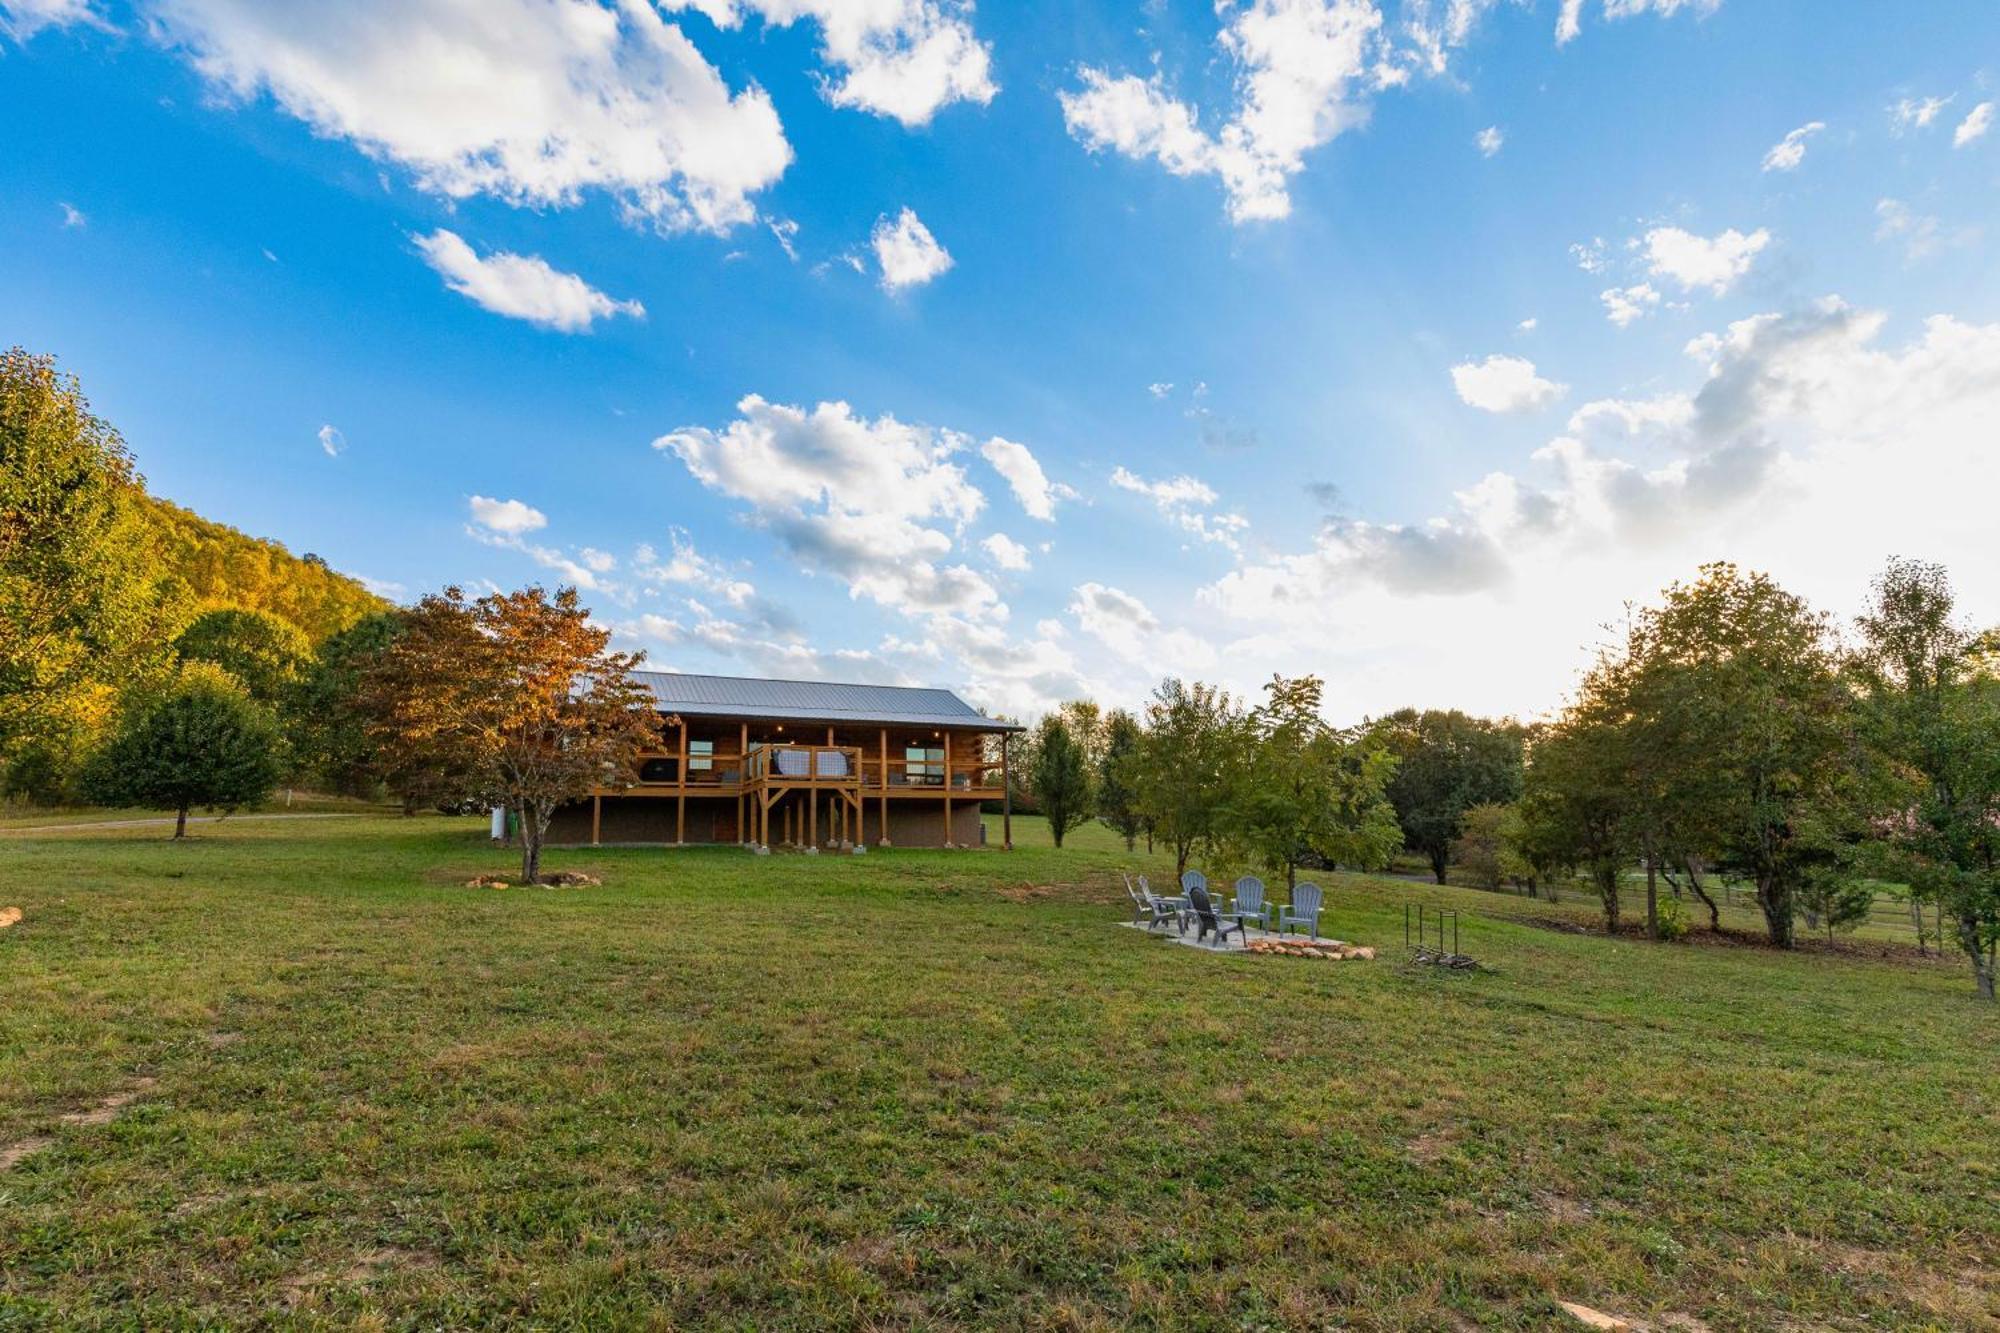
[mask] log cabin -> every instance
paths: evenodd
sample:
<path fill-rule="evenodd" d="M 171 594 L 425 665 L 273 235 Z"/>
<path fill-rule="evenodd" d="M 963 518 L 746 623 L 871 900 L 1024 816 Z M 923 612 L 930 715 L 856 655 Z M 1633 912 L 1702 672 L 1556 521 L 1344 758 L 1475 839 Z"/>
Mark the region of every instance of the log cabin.
<path fill-rule="evenodd" d="M 946 689 L 637 671 L 661 720 L 660 747 L 642 754 L 635 772 L 556 812 L 548 841 L 581 845 L 739 844 L 750 848 L 971 847 L 984 843 L 983 802 L 1003 803 L 1002 847 L 1011 847 L 1007 740 L 1020 726 L 986 716 Z"/>

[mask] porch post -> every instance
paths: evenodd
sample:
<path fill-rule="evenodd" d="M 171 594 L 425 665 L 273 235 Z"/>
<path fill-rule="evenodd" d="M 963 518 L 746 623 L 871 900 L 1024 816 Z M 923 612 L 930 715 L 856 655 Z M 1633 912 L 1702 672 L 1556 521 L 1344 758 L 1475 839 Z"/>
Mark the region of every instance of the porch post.
<path fill-rule="evenodd" d="M 1011 733 L 1001 732 L 1002 754 L 1003 802 L 1003 850 L 1012 851 L 1011 832 L 1011 783 L 1009 775 L 1009 755 L 1011 739 Z"/>
<path fill-rule="evenodd" d="M 943 805 L 944 821 L 944 834 L 943 845 L 947 848 L 954 847 L 951 794 L 952 786 L 952 733 L 947 729 L 943 734 L 944 801 Z"/>
<path fill-rule="evenodd" d="M 676 845 L 685 845 L 685 809 L 687 780 L 688 746 L 687 723 L 682 718 L 679 728 L 679 756 L 677 770 L 677 828 Z"/>
<path fill-rule="evenodd" d="M 889 832 L 888 813 L 889 764 L 888 735 L 887 729 L 883 728 L 880 732 L 879 809 L 880 845 L 886 847 L 891 845 Z"/>
<path fill-rule="evenodd" d="M 593 794 L 592 807 L 591 845 L 596 846 L 600 844 L 601 817 L 601 794 Z"/>
<path fill-rule="evenodd" d="M 748 725 L 746 721 L 741 724 L 737 768 L 739 793 L 737 800 L 739 842 L 758 843 L 753 831 L 744 825 L 745 802 L 743 792 L 748 776 Z"/>

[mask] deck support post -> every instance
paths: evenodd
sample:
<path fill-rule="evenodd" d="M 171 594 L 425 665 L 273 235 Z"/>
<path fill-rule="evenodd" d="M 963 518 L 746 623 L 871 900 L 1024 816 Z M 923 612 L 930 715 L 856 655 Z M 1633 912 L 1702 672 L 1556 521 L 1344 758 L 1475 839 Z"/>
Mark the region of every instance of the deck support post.
<path fill-rule="evenodd" d="M 688 731 L 686 721 L 682 719 L 679 726 L 679 735 L 677 775 L 677 800 L 676 845 L 685 845 L 685 831 L 687 768 L 689 750 L 688 743 Z"/>
<path fill-rule="evenodd" d="M 600 794 L 593 794 L 592 807 L 591 845 L 596 846 L 600 844 L 601 821 L 601 806 L 602 798 Z"/>
<path fill-rule="evenodd" d="M 948 849 L 954 846 L 951 797 L 952 783 L 952 734 L 948 730 L 943 733 L 943 766 L 944 796 L 943 809 L 944 817 L 943 846 Z"/>
<path fill-rule="evenodd" d="M 887 728 L 880 731 L 879 812 L 879 845 L 885 847 L 891 846 L 888 817 L 889 757 Z"/>
<path fill-rule="evenodd" d="M 1001 765 L 1003 785 L 1003 850 L 1012 851 L 1011 830 L 1011 783 L 1009 775 L 1009 756 L 1011 733 L 1002 732 L 1001 737 Z"/>

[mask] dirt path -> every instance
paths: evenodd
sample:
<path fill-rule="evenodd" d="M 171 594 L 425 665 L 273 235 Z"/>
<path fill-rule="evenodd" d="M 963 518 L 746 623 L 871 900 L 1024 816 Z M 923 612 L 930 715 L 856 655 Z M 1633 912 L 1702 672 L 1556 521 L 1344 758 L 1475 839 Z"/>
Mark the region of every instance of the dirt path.
<path fill-rule="evenodd" d="M 39 834 L 141 827 L 173 826 L 176 822 L 173 816 L 152 818 L 83 821 L 61 824 L 24 827 L 0 827 L 0 836 L 11 834 Z M 315 820 L 365 817 L 361 812 L 300 812 L 296 813 L 271 813 L 225 816 L 189 816 L 188 824 L 257 820 Z"/>

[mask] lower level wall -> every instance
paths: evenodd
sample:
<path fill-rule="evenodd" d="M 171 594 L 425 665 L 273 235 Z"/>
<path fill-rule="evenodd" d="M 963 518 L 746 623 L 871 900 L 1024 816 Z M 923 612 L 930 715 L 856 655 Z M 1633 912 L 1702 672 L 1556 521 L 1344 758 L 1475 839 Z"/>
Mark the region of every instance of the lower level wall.
<path fill-rule="evenodd" d="M 889 799 L 888 825 L 891 844 L 901 847 L 979 846 L 982 842 L 982 815 L 975 802 L 954 803 L 948 839 L 942 801 Z M 598 840 L 605 844 L 672 844 L 680 841 L 675 798 L 629 797 L 603 797 Z M 737 798 L 689 797 L 686 802 L 686 843 L 737 843 L 746 835 L 737 824 Z M 557 845 L 588 844 L 592 839 L 592 804 L 587 801 L 560 808 L 552 819 L 546 840 Z M 875 846 L 881 838 L 881 800 L 866 799 L 859 834 L 866 845 Z M 805 824 L 802 803 L 794 797 L 794 836 L 803 841 Z M 772 840 L 782 842 L 784 822 L 781 808 L 773 810 Z M 819 832 L 823 839 L 828 832 L 827 805 L 822 797 Z M 751 801 L 745 799 L 745 817 L 751 818 Z"/>

